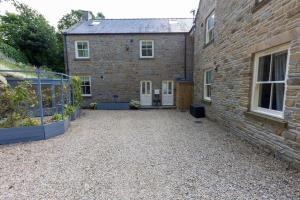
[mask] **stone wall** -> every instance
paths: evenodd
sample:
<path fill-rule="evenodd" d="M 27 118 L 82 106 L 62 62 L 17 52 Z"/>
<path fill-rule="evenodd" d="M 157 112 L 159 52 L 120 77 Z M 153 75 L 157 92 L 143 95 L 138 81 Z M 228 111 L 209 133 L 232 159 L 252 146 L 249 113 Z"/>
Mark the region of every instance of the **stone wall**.
<path fill-rule="evenodd" d="M 272 150 L 285 159 L 290 161 L 294 164 L 300 165 L 300 52 L 300 0 L 266 0 L 259 6 L 255 6 L 255 0 L 201 0 L 196 20 L 195 37 L 194 66 L 194 102 L 205 104 L 207 116 L 211 119 L 216 121 L 230 131 L 255 144 L 258 144 Z M 284 44 L 289 44 L 290 56 L 284 114 L 284 120 L 271 117 L 259 115 L 250 112 L 253 71 L 253 62 L 255 53 L 278 46 Z M 207 46 L 204 45 L 205 27 L 205 21 L 207 17 L 215 9 L 216 22 L 214 42 Z M 208 103 L 203 100 L 203 73 L 205 69 L 213 69 L 212 101 Z"/>
<path fill-rule="evenodd" d="M 184 78 L 185 34 L 149 34 L 145 35 L 139 34 L 127 34 L 125 35 L 71 35 L 67 36 L 67 46 L 69 70 L 71 75 L 86 75 L 92 77 L 92 98 L 85 98 L 86 104 L 93 102 L 114 102 L 113 96 L 118 94 L 117 102 L 127 102 L 133 99 L 139 100 L 140 90 L 140 81 L 145 80 L 151 80 L 153 89 L 161 89 L 163 80 L 174 80 L 174 86 L 176 78 Z M 90 44 L 90 60 L 76 60 L 74 42 L 77 40 L 88 40 Z M 139 40 L 154 40 L 154 52 L 155 58 L 151 59 L 140 59 L 139 54 Z"/>
<path fill-rule="evenodd" d="M 194 57 L 194 30 L 193 28 L 189 34 L 187 34 L 186 41 L 186 80 L 193 80 L 193 75 Z"/>

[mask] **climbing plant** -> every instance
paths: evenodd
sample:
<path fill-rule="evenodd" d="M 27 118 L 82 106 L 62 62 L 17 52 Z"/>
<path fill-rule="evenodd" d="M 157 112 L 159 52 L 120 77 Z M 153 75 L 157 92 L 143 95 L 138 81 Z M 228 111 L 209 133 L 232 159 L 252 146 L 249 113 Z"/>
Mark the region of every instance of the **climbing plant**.
<path fill-rule="evenodd" d="M 83 98 L 82 99 L 81 86 L 82 82 L 80 78 L 81 77 L 75 76 L 74 75 L 71 79 L 72 88 L 73 88 L 74 101 L 74 105 L 75 107 L 79 107 L 82 102 Z"/>

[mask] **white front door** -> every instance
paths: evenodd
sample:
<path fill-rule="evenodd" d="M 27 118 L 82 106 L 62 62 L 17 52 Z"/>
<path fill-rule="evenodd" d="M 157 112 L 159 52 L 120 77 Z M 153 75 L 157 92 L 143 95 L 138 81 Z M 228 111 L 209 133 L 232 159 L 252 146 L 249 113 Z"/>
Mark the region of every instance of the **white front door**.
<path fill-rule="evenodd" d="M 162 84 L 162 105 L 174 105 L 174 82 L 172 81 L 163 81 Z"/>
<path fill-rule="evenodd" d="M 152 104 L 152 82 L 150 81 L 141 81 L 140 86 L 140 102 L 142 106 L 151 106 Z"/>

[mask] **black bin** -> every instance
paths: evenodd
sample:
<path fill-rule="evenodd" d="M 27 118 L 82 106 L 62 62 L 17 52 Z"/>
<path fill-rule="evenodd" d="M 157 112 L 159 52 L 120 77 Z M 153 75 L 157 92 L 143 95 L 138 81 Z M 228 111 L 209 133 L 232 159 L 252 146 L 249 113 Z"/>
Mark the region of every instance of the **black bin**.
<path fill-rule="evenodd" d="M 204 118 L 205 116 L 205 107 L 201 105 L 197 104 L 192 104 L 190 107 L 190 114 L 196 118 Z"/>

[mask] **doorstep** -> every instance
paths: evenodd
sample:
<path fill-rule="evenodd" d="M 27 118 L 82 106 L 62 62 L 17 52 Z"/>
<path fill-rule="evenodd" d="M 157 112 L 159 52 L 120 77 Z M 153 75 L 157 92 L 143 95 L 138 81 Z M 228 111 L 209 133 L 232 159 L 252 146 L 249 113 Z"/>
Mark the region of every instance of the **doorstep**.
<path fill-rule="evenodd" d="M 176 109 L 176 106 L 141 106 L 141 109 Z"/>

